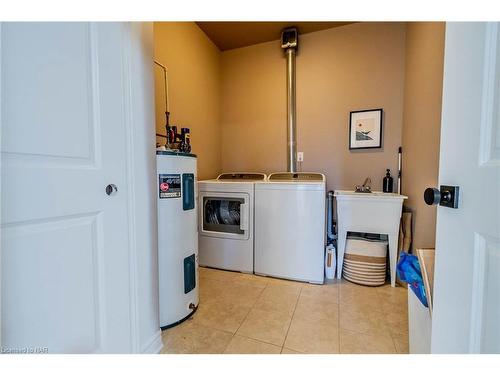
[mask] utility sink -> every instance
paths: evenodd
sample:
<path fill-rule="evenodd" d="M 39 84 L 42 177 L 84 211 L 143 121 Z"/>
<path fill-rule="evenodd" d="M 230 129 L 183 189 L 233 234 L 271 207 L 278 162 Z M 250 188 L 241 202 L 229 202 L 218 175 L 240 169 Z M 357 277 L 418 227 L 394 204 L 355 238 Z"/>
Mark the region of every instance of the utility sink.
<path fill-rule="evenodd" d="M 395 193 L 373 192 L 365 193 L 343 190 L 334 191 L 334 196 L 337 202 L 338 234 L 338 250 L 337 277 L 341 279 L 347 232 L 354 232 L 375 233 L 388 235 L 389 243 L 389 251 L 391 278 L 391 285 L 395 286 L 395 274 L 399 228 L 403 201 L 408 197 Z"/>
<path fill-rule="evenodd" d="M 395 193 L 388 193 L 377 191 L 355 191 L 341 190 L 337 190 L 334 194 L 335 196 L 344 195 L 348 195 L 370 197 L 383 197 L 388 198 L 407 199 L 407 197 L 406 196 Z"/>

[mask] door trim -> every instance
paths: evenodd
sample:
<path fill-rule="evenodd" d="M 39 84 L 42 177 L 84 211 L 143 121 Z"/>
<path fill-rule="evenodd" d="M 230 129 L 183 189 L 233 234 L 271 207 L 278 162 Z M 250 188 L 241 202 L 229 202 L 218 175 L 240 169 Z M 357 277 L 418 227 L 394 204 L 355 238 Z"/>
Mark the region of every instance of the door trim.
<path fill-rule="evenodd" d="M 122 28 L 124 41 L 122 71 L 124 85 L 123 89 L 124 127 L 126 148 L 125 173 L 125 178 L 127 186 L 128 238 L 129 277 L 131 353 L 159 353 L 163 346 L 159 321 L 155 321 L 155 330 L 148 340 L 142 337 L 150 334 L 150 327 L 145 327 L 144 323 L 150 319 L 153 306 L 144 308 L 140 293 L 145 293 L 139 282 L 139 278 L 148 277 L 148 284 L 154 275 L 146 274 L 139 257 L 152 256 L 155 260 L 157 255 L 156 204 L 156 186 L 153 180 L 145 187 L 143 182 L 137 182 L 144 179 L 144 166 L 142 158 L 145 152 L 151 152 L 151 176 L 156 175 L 154 150 L 155 138 L 153 116 L 150 123 L 146 114 L 154 114 L 154 102 L 145 103 L 143 93 L 137 90 L 149 89 L 148 84 L 142 82 L 149 76 L 143 70 L 151 68 L 151 86 L 153 82 L 152 24 L 148 22 L 122 22 Z M 154 202 L 154 219 L 152 223 L 155 227 L 154 234 L 154 248 L 146 249 L 141 239 L 145 236 L 143 227 L 136 219 L 142 215 L 140 206 L 143 202 L 142 197 L 145 189 L 149 191 Z M 150 66 L 147 66 L 148 62 L 144 55 L 142 44 L 146 38 L 151 45 L 145 47 L 151 48 Z M 143 126 L 149 125 L 151 131 L 146 134 L 143 130 Z M 158 286 L 158 273 L 154 277 L 154 285 Z M 145 74 L 139 79 L 137 75 L 138 70 Z M 158 299 L 158 290 L 155 288 L 156 302 Z M 156 319 L 158 319 L 158 305 L 156 305 Z M 150 96 L 154 100 L 153 91 Z M 145 146 L 146 140 L 150 147 Z M 150 109 L 147 104 L 152 104 Z"/>
<path fill-rule="evenodd" d="M 132 49 L 131 42 L 132 37 L 130 23 L 124 23 L 123 28 L 124 50 L 123 48 L 122 73 L 124 86 L 123 91 L 124 124 L 126 141 L 126 173 L 127 195 L 129 199 L 127 200 L 128 224 L 128 238 L 129 276 L 130 316 L 131 318 L 130 325 L 132 352 L 138 353 L 140 350 L 139 336 L 138 332 L 139 322 L 137 279 L 137 261 L 136 228 L 135 191 L 134 187 L 135 173 L 131 156 L 134 154 L 135 148 L 133 132 L 132 111 L 133 105 L 131 85 L 132 85 L 131 58 Z"/>
<path fill-rule="evenodd" d="M 2 310 L 2 279 L 1 275 L 2 265 L 2 257 L 3 259 L 2 250 L 2 232 L 0 229 L 0 347 L 3 347 L 2 340 L 3 334 L 2 325 L 3 327 Z M 2 88 L 3 86 L 1 70 L 2 72 L 2 32 L 3 22 L 0 22 L 0 103 L 2 102 Z M 2 105 L 0 104 L 0 154 L 1 156 L 2 134 Z M 2 187 L 1 180 L 2 163 L 2 159 L 0 156 L 0 197 L 2 196 L 1 187 Z M 1 216 L 2 210 L 2 201 L 0 198 L 0 223 L 2 220 Z"/>

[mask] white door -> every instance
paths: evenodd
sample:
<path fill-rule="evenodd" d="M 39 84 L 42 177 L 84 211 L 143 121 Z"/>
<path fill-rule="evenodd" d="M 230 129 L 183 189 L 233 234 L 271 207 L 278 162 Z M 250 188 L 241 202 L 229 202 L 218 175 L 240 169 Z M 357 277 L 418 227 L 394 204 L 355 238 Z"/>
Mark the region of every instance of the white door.
<path fill-rule="evenodd" d="M 436 353 L 500 353 L 500 121 L 500 31 L 497 23 L 447 23 L 446 31 L 439 183 L 443 185 L 455 185 L 460 186 L 459 209 L 438 207 L 437 226 L 434 302 L 431 352 Z"/>
<path fill-rule="evenodd" d="M 131 352 L 131 333 L 127 214 L 126 159 L 124 128 L 124 62 L 123 55 L 124 25 L 117 23 L 2 23 L 0 28 L 2 164 L 1 185 L 1 228 L 2 232 L 1 275 L 1 344 L 4 350 L 46 350 L 50 353 Z M 115 184 L 118 190 L 108 195 L 105 190 L 108 184 Z"/>

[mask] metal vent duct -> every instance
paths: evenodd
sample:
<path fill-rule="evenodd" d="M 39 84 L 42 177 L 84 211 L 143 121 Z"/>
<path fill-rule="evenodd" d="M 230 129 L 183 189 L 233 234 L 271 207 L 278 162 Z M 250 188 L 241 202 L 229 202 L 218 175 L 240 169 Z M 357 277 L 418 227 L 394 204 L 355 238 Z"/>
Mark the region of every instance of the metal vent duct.
<path fill-rule="evenodd" d="M 298 32 L 296 28 L 287 28 L 282 31 L 281 38 L 281 48 L 284 49 L 287 61 L 287 68 L 286 72 L 287 82 L 287 171 L 293 173 L 297 172 L 297 157 L 296 112 L 296 86 L 295 61 L 298 45 Z"/>

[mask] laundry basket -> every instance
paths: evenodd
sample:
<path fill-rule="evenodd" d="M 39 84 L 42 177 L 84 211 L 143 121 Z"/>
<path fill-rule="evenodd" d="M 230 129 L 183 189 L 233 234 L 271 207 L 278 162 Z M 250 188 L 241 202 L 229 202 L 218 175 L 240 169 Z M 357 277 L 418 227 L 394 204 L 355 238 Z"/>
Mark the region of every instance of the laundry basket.
<path fill-rule="evenodd" d="M 388 242 L 382 239 L 378 236 L 374 236 L 358 235 L 354 234 L 347 237 L 343 268 L 343 275 L 346 280 L 362 285 L 373 286 L 384 285 L 387 271 L 387 258 Z"/>

